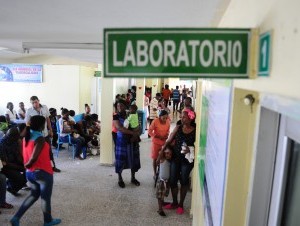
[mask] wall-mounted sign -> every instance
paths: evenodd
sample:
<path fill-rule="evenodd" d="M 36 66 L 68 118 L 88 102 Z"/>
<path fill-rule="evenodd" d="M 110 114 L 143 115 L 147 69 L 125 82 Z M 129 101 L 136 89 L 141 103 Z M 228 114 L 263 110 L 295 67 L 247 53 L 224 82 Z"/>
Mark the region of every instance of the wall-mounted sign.
<path fill-rule="evenodd" d="M 259 52 L 258 75 L 261 76 L 269 76 L 270 72 L 271 56 L 270 57 L 271 39 L 271 33 L 269 32 L 267 32 L 259 36 Z"/>
<path fill-rule="evenodd" d="M 231 80 L 204 80 L 202 87 L 202 106 L 201 117 L 200 140 L 200 151 L 198 155 L 199 160 L 199 166 L 200 182 L 203 183 L 203 187 L 202 192 L 204 193 L 205 201 L 204 206 L 207 213 L 205 216 L 207 222 L 206 226 L 214 225 L 215 226 L 219 226 L 223 225 L 222 219 L 224 202 L 224 195 L 226 179 L 228 151 L 228 143 L 231 108 L 232 84 Z"/>
<path fill-rule="evenodd" d="M 41 65 L 33 65 L 25 64 L 27 65 L 17 64 L 8 64 L 6 65 L 0 64 L 0 82 L 4 81 L 7 82 L 17 82 L 36 83 L 40 83 L 42 82 L 43 66 Z"/>
<path fill-rule="evenodd" d="M 137 28 L 135 29 L 104 29 L 104 77 L 185 77 L 190 78 L 194 77 L 235 78 L 248 78 L 249 64 L 249 51 L 250 29 L 183 29 L 178 28 L 150 29 Z"/>
<path fill-rule="evenodd" d="M 95 77 L 101 77 L 101 73 L 102 75 L 101 71 L 95 71 L 94 76 Z"/>

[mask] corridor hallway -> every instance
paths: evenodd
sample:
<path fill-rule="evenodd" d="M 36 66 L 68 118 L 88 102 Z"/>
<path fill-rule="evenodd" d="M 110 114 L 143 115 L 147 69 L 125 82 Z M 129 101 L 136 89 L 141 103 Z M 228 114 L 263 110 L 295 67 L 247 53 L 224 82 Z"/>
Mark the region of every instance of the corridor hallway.
<path fill-rule="evenodd" d="M 185 213 L 182 215 L 177 215 L 175 210 L 166 210 L 167 217 L 162 217 L 157 214 L 158 207 L 153 184 L 152 162 L 150 155 L 151 140 L 146 138 L 146 133 L 142 135 L 142 140 L 140 150 L 142 167 L 136 175 L 137 179 L 141 182 L 141 186 L 137 187 L 130 183 L 130 170 L 124 170 L 123 176 L 126 187 L 122 190 L 117 183 L 117 177 L 112 166 L 104 166 L 99 164 L 99 156 L 88 156 L 86 160 L 81 161 L 77 160 L 73 161 L 70 157 L 70 153 L 66 150 L 61 151 L 58 158 L 56 158 L 57 167 L 63 172 L 54 174 L 54 186 L 52 198 L 52 214 L 54 218 L 61 218 L 63 222 L 59 225 L 78 226 L 124 226 L 172 225 L 185 226 L 192 225 L 192 220 L 189 215 L 191 203 L 191 192 L 188 192 L 185 202 Z M 25 213 L 19 225 L 24 226 L 35 226 L 42 225 L 43 221 L 40 199 Z M 14 212 L 15 212 L 29 192 L 21 190 L 19 198 L 7 193 L 7 201 L 15 206 L 12 210 L 1 209 L 0 220 L 0 225 L 9 225 L 8 222 Z M 165 199 L 171 202 L 171 195 Z"/>

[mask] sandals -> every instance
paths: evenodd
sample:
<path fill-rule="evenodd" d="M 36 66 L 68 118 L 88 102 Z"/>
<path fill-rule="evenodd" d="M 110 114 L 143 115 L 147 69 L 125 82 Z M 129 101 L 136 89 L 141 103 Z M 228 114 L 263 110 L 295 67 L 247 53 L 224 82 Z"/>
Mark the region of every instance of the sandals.
<path fill-rule="evenodd" d="M 174 209 L 178 208 L 178 204 L 169 203 L 169 204 L 164 205 L 163 208 L 166 209 Z"/>
<path fill-rule="evenodd" d="M 183 207 L 178 207 L 176 212 L 178 215 L 182 215 L 184 212 L 184 211 Z"/>
<path fill-rule="evenodd" d="M 120 180 L 122 181 L 118 181 L 118 183 L 119 187 L 124 188 L 125 188 L 125 185 L 124 181 Z"/>
<path fill-rule="evenodd" d="M 10 204 L 5 202 L 2 204 L 0 204 L 0 208 L 8 209 L 12 209 L 13 207 L 14 206 Z"/>
<path fill-rule="evenodd" d="M 133 178 L 135 179 L 131 179 L 131 183 L 137 186 L 140 186 L 140 183 L 137 179 Z"/>

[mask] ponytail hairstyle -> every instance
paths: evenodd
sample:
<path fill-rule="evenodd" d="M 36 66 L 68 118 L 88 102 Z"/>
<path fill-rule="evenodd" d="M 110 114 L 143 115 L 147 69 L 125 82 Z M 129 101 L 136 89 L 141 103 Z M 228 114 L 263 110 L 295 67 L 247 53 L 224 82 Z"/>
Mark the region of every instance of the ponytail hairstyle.
<path fill-rule="evenodd" d="M 61 114 L 64 115 L 70 112 L 69 111 L 69 110 L 65 108 L 62 107 L 61 110 Z"/>
<path fill-rule="evenodd" d="M 30 117 L 30 126 L 27 126 L 26 129 L 25 142 L 25 146 L 27 146 L 28 142 L 30 139 L 30 130 L 39 131 L 41 132 L 44 129 L 46 120 L 44 116 L 37 115 Z"/>

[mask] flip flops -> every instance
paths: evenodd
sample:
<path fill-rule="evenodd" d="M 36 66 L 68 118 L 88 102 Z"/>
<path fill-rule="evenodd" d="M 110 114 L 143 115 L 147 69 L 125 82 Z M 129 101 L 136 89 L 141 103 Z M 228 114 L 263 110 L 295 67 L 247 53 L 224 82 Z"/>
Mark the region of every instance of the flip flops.
<path fill-rule="evenodd" d="M 182 207 L 178 207 L 176 211 L 176 212 L 178 215 L 182 215 L 184 213 L 184 209 Z"/>
<path fill-rule="evenodd" d="M 165 209 L 176 209 L 178 206 L 178 204 L 174 204 L 170 203 L 165 205 L 162 207 Z"/>

